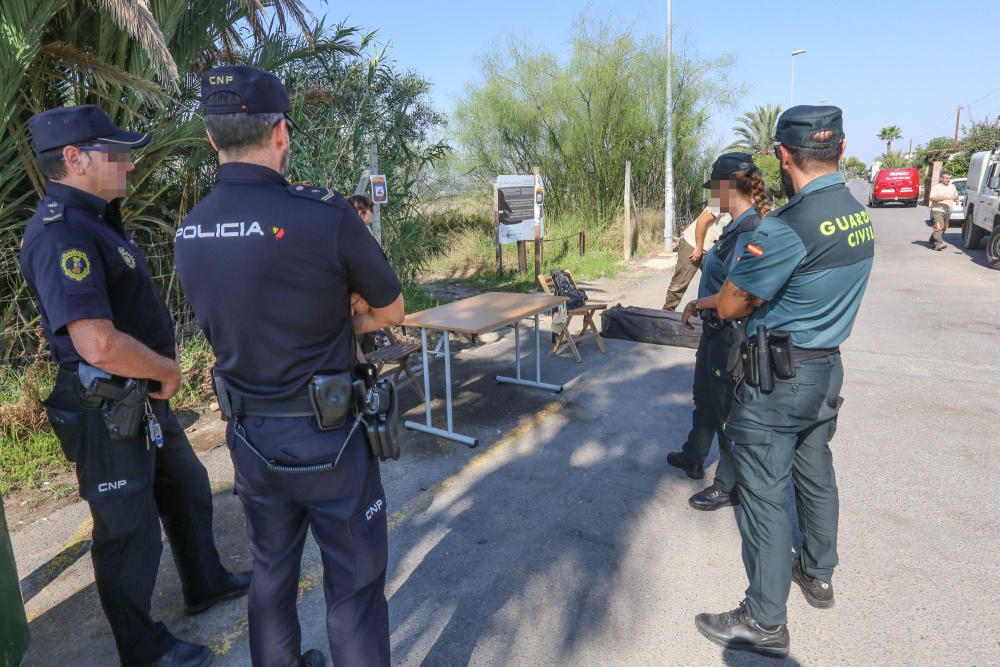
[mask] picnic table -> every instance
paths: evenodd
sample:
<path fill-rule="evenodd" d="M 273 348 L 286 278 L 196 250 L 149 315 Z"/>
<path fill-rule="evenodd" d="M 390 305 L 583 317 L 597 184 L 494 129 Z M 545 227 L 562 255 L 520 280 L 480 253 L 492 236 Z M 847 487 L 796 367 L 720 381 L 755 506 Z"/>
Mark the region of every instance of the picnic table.
<path fill-rule="evenodd" d="M 425 414 L 425 423 L 409 420 L 404 423 L 407 428 L 427 433 L 475 447 L 479 440 L 454 431 L 453 416 L 451 362 L 449 338 L 452 333 L 479 335 L 513 325 L 515 342 L 515 377 L 496 375 L 496 382 L 543 389 L 559 393 L 563 386 L 541 382 L 541 343 L 539 325 L 540 315 L 567 301 L 565 297 L 540 294 L 526 294 L 495 292 L 485 293 L 408 315 L 402 325 L 421 329 Z M 427 338 L 429 330 L 442 333 L 436 350 L 432 354 L 444 356 L 445 378 L 445 399 L 447 430 L 435 427 L 432 420 L 428 343 Z M 522 377 L 520 345 L 520 322 L 526 319 L 534 319 L 535 349 L 535 379 L 531 380 Z"/>

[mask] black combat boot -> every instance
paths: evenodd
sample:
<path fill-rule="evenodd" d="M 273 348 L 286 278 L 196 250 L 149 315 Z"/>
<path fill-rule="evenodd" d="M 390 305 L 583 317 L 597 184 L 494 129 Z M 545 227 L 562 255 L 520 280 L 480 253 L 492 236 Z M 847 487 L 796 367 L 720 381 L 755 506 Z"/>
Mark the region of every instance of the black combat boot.
<path fill-rule="evenodd" d="M 735 490 L 728 492 L 721 489 L 714 483 L 712 485 L 690 497 L 689 504 L 695 509 L 705 511 L 711 511 L 719 509 L 726 506 L 736 505 L 739 501 Z"/>
<path fill-rule="evenodd" d="M 792 577 L 793 581 L 798 584 L 810 605 L 817 608 L 829 608 L 834 606 L 834 593 L 832 584 L 810 576 L 803 571 L 797 554 L 793 554 Z"/>
<path fill-rule="evenodd" d="M 790 639 L 786 624 L 765 627 L 752 618 L 746 608 L 745 599 L 736 609 L 719 614 L 698 614 L 695 619 L 698 630 L 707 638 L 718 645 L 735 650 L 749 651 L 774 657 L 785 657 L 789 654 Z"/>
<path fill-rule="evenodd" d="M 667 460 L 668 464 L 684 471 L 689 478 L 699 480 L 704 478 L 704 468 L 702 462 L 693 463 L 689 462 L 682 452 L 672 452 L 667 454 Z"/>

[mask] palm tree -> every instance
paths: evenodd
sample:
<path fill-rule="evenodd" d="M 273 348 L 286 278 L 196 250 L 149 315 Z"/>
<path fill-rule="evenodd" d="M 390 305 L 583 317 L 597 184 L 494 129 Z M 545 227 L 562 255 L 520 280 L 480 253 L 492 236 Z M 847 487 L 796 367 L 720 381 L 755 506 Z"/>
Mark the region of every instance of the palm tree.
<path fill-rule="evenodd" d="M 236 51 L 257 49 L 267 38 L 267 31 L 283 31 L 290 21 L 312 38 L 304 0 L 199 0 L 197 12 L 189 0 L 0 0 L 0 259 L 0 356 L 7 357 L 23 351 L 23 339 L 14 344 L 12 331 L 28 331 L 38 320 L 15 262 L 24 224 L 42 191 L 43 181 L 34 160 L 25 121 L 36 112 L 57 106 L 97 102 L 121 125 L 153 129 L 154 139 L 136 162 L 132 191 L 125 203 L 131 227 L 139 242 L 170 238 L 176 221 L 210 182 L 212 172 L 201 167 L 210 154 L 201 123 L 195 116 L 198 73 L 221 62 L 233 62 Z M 168 252 L 161 272 L 169 286 L 172 267 Z M 338 34 L 339 48 L 349 48 L 343 34 Z M 290 60 L 305 56 L 299 51 Z"/>
<path fill-rule="evenodd" d="M 902 130 L 897 126 L 891 125 L 881 129 L 877 137 L 879 139 L 887 142 L 886 153 L 892 152 L 892 141 L 896 140 L 902 137 Z"/>
<path fill-rule="evenodd" d="M 876 159 L 882 169 L 898 169 L 912 166 L 910 160 L 900 151 L 890 150 Z"/>
<path fill-rule="evenodd" d="M 756 107 L 754 111 L 745 113 L 737 120 L 732 130 L 739 138 L 726 151 L 736 150 L 746 152 L 756 157 L 770 155 L 773 150 L 777 120 L 781 112 L 781 105 L 766 105 L 762 107 Z"/>

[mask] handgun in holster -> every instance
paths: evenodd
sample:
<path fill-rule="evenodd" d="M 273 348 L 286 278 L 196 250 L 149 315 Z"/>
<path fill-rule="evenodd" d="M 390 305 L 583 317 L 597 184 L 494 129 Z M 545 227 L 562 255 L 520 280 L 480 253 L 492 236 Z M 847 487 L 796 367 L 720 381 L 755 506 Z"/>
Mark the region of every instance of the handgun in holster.
<path fill-rule="evenodd" d="M 116 378 L 107 373 L 81 362 L 78 371 L 81 382 L 81 396 L 85 406 L 95 408 L 99 407 L 110 438 L 117 439 L 133 438 L 139 434 L 144 416 L 148 391 L 147 381 L 130 378 Z"/>

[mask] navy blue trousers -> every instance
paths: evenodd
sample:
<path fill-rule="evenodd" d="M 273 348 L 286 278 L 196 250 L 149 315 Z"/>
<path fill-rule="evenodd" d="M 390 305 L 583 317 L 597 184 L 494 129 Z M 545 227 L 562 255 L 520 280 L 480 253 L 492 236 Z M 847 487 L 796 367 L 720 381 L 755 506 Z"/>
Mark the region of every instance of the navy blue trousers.
<path fill-rule="evenodd" d="M 390 665 L 388 607 L 384 592 L 387 561 L 386 504 L 377 460 L 372 456 L 362 426 L 352 437 L 334 471 L 295 474 L 272 472 L 236 435 L 231 423 L 227 436 L 236 473 L 236 490 L 246 512 L 249 538 L 254 561 L 248 607 L 251 656 L 254 667 L 295 667 L 302 651 L 301 632 L 296 606 L 303 548 L 307 530 L 311 530 L 322 556 L 327 630 L 332 658 L 336 667 Z M 269 418 L 249 417 L 241 420 L 248 441 L 268 459 L 284 465 L 300 466 L 334 461 L 349 429 L 319 431 L 313 418 Z"/>
<path fill-rule="evenodd" d="M 225 584 L 226 573 L 220 562 L 212 531 L 213 504 L 208 475 L 166 401 L 150 401 L 162 428 L 165 442 L 161 450 L 148 445 L 144 431 L 134 438 L 111 440 L 98 410 L 82 408 L 75 375 L 61 371 L 52 395 L 46 401 L 48 417 L 68 459 L 75 462 L 81 496 L 88 501 L 93 519 L 93 544 L 91 554 L 98 593 L 115 639 L 122 666 L 140 665 L 157 660 L 176 640 L 161 622 L 153 620 L 149 611 L 162 551 L 160 521 L 169 540 L 187 604 L 209 598 Z"/>

